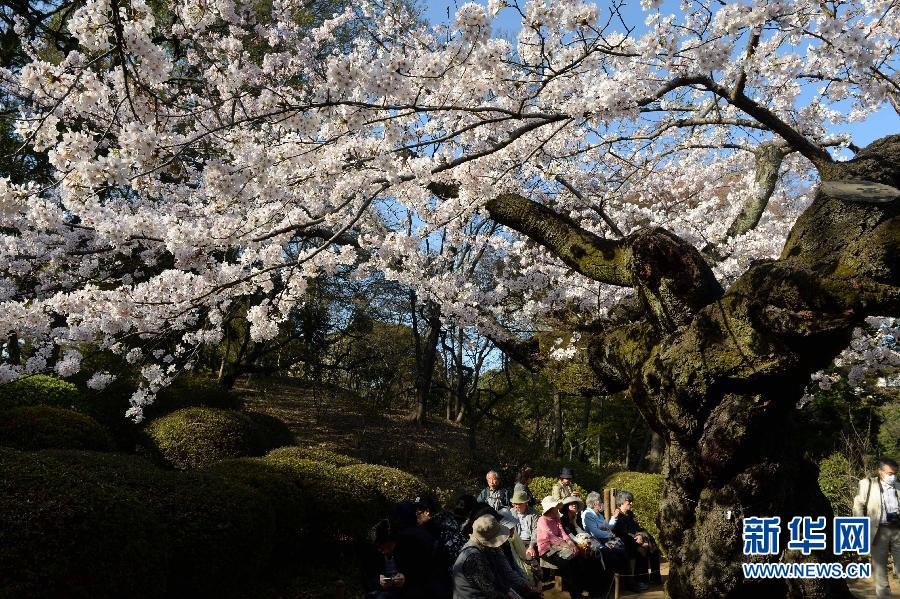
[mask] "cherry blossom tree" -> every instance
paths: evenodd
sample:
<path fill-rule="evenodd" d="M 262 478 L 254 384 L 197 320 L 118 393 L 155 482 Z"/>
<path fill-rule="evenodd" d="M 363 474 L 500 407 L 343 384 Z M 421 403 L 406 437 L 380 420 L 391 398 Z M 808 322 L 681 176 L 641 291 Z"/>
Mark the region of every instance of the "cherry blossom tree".
<path fill-rule="evenodd" d="M 898 109 L 896 0 L 842 2 L 685 0 L 677 12 L 654 0 L 643 1 L 645 24 L 629 23 L 618 1 L 603 8 L 577 0 L 465 3 L 448 26 L 423 26 L 405 6 L 367 0 L 311 28 L 296 23 L 302 0 L 275 0 L 269 10 L 235 0 L 182 0 L 164 20 L 141 0 L 87 0 L 68 16 L 72 45 L 50 56 L 40 36 L 25 45 L 31 62 L 0 72 L 3 89 L 22 103 L 16 129 L 23 146 L 46 154 L 53 170 L 52 183 L 0 181 L 0 327 L 30 341 L 28 356 L 0 367 L 0 380 L 49 369 L 67 376 L 80 368 L 79 342 L 97 343 L 142 366 L 146 383 L 131 400 L 133 418 L 180 371 L 191 366 L 201 346 L 221 341 L 223 316 L 236 302 L 245 302 L 253 340 L 272 339 L 317 273 L 343 271 L 362 279 L 376 272 L 407 286 L 455 326 L 477 327 L 514 358 L 537 369 L 550 357 L 569 358 L 581 348 L 603 394 L 626 390 L 667 447 L 660 531 L 672 565 L 668 591 L 672 597 L 755 597 L 787 590 L 803 597 L 848 595 L 841 581 L 812 580 L 754 584 L 741 578 L 741 518 L 753 515 L 819 515 L 830 510 L 790 431 L 795 407 L 811 377 L 849 345 L 854 329 L 868 317 L 898 315 L 898 138 L 890 136 L 860 151 L 847 137 L 829 135 L 829 124 L 857 121 L 888 105 Z M 545 315 L 566 313 L 575 347 L 560 345 L 555 334 L 525 337 Z M 519 12 L 523 26 L 513 41 L 492 36 L 491 18 L 499 10 Z M 333 43 L 341 31 L 353 32 L 344 44 Z M 820 559 L 784 553 L 774 559 Z"/>

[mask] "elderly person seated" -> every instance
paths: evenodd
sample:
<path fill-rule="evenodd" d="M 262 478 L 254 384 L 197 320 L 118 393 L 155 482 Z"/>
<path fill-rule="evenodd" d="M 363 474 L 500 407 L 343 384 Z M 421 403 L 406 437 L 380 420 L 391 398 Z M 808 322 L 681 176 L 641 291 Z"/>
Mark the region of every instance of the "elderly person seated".
<path fill-rule="evenodd" d="M 579 548 L 578 559 L 582 568 L 581 578 L 584 588 L 594 594 L 601 594 L 610 588 L 612 580 L 611 575 L 608 576 L 601 543 L 586 532 L 582 525 L 582 519 L 581 514 L 585 505 L 579 497 L 571 496 L 562 501 L 561 516 L 562 527 Z"/>
<path fill-rule="evenodd" d="M 604 515 L 604 508 L 599 492 L 590 492 L 587 497 L 586 503 L 587 507 L 582 514 L 582 522 L 584 530 L 600 543 L 600 550 L 608 570 L 621 573 L 626 573 L 627 560 L 624 543 L 613 534 L 611 527 Z"/>
<path fill-rule="evenodd" d="M 637 590 L 644 590 L 648 588 L 648 581 L 654 585 L 662 584 L 660 572 L 660 553 L 653 538 L 640 524 L 635 518 L 632 510 L 634 499 L 633 494 L 627 491 L 621 491 L 616 494 L 616 508 L 610 522 L 614 534 L 623 540 L 628 558 L 635 561 L 634 578 L 628 580 L 634 580 L 637 585 Z"/>
<path fill-rule="evenodd" d="M 573 489 L 572 483 L 574 476 L 572 469 L 567 467 L 562 468 L 557 482 L 553 486 L 551 492 L 551 496 L 561 501 L 567 497 L 574 495 L 578 497 L 579 493 Z"/>
<path fill-rule="evenodd" d="M 486 474 L 487 485 L 481 492 L 476 499 L 480 503 L 486 504 L 498 511 L 502 509 L 511 507 L 509 490 L 505 488 L 500 488 L 500 477 L 498 471 L 492 470 Z"/>
<path fill-rule="evenodd" d="M 519 490 L 514 493 L 511 499 L 513 509 L 511 510 L 512 514 L 518 521 L 517 532 L 523 544 L 526 548 L 526 558 L 529 560 L 536 558 L 538 554 L 537 539 L 537 527 L 540 516 L 531 506 L 530 502 L 531 496 L 525 491 Z"/>
<path fill-rule="evenodd" d="M 545 562 L 556 569 L 563 579 L 564 585 L 573 597 L 580 597 L 581 590 L 585 587 L 585 577 L 583 560 L 578 560 L 579 548 L 563 527 L 560 514 L 561 502 L 551 496 L 545 496 L 542 502 L 543 515 L 539 518 L 536 532 L 539 557 Z"/>
<path fill-rule="evenodd" d="M 509 562 L 499 548 L 506 543 L 511 533 L 510 529 L 502 525 L 494 516 L 485 515 L 476 519 L 473 523 L 470 540 L 463 548 L 453 567 L 454 599 L 506 599 L 513 596 L 513 592 L 524 597 L 540 597 L 540 589 L 530 585 L 522 573 L 510 566 Z"/>

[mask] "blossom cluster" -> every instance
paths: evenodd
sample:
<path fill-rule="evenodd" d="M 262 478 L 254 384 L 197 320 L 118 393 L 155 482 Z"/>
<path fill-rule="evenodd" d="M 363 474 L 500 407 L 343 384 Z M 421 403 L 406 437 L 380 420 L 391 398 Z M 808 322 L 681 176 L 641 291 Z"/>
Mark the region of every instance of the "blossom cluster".
<path fill-rule="evenodd" d="M 554 208 L 600 236 L 615 236 L 648 226 L 663 226 L 700 247 L 720 246 L 724 257 L 715 270 L 727 284 L 757 258 L 776 256 L 793 221 L 809 201 L 811 164 L 794 153 L 786 159 L 758 226 L 729 238 L 728 226 L 745 205 L 761 194 L 753 172 L 759 145 L 780 138 L 707 87 L 677 81 L 711 73 L 717 85 L 735 89 L 822 145 L 846 143 L 828 138 L 826 123 L 862 118 L 884 105 L 896 84 L 876 74 L 897 60 L 898 8 L 891 0 L 868 0 L 829 7 L 813 0 L 721 2 L 685 0 L 681 12 L 666 15 L 659 2 L 644 2 L 646 27 L 623 29 L 608 7 L 578 0 L 465 3 L 447 27 L 425 26 L 403 5 L 367 0 L 308 25 L 296 17 L 304 3 L 276 0 L 265 12 L 233 0 L 177 0 L 165 16 L 143 1 L 85 0 L 66 23 L 77 45 L 58 60 L 47 60 L 38 39 L 25 43 L 33 59 L 21 69 L 0 71 L 2 90 L 21 99 L 16 131 L 22 143 L 48 155 L 54 184 L 43 186 L 0 179 L 0 328 L 30 340 L 33 350 L 23 366 L 2 365 L 0 381 L 51 368 L 53 348 L 95 342 L 143 367 L 144 384 L 132 400 L 133 417 L 183 368 L 191 368 L 196 347 L 221 341 L 224 322 L 236 305 L 246 305 L 251 337 L 258 342 L 272 339 L 292 309 L 302 304 L 308 279 L 342 270 L 361 280 L 377 271 L 439 305 L 444 318 L 500 336 L 537 325 L 543 313 L 564 306 L 589 315 L 600 315 L 629 291 L 596 283 L 568 268 L 544 249 L 488 220 L 484 204 L 501 193 L 519 193 Z M 519 11 L 523 25 L 513 40 L 493 36 L 492 19 L 500 11 Z M 63 377 L 81 368 L 78 353 L 68 348 L 52 366 Z M 447 197 L 430 192 L 432 183 L 450 184 L 459 192 Z M 95 373 L 89 383 L 97 389 L 112 382 L 109 373 Z"/>

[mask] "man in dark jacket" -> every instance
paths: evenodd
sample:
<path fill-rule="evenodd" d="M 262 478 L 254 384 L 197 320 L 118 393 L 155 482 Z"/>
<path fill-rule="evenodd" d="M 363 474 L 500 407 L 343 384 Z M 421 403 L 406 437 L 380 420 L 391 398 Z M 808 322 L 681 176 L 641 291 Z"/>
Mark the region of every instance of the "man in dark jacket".
<path fill-rule="evenodd" d="M 635 578 L 627 580 L 636 582 L 637 590 L 644 590 L 648 588 L 648 581 L 655 585 L 662 584 L 660 572 L 660 553 L 653 538 L 640 524 L 635 518 L 632 511 L 634 498 L 633 494 L 627 491 L 621 491 L 616 494 L 616 509 L 609 523 L 614 534 L 624 542 L 628 557 L 635 560 Z"/>
<path fill-rule="evenodd" d="M 398 562 L 395 556 L 396 538 L 388 520 L 382 520 L 373 527 L 369 534 L 370 546 L 366 548 L 362 561 L 363 585 L 366 592 L 365 599 L 401 599 L 405 597 L 405 577 L 403 564 Z"/>

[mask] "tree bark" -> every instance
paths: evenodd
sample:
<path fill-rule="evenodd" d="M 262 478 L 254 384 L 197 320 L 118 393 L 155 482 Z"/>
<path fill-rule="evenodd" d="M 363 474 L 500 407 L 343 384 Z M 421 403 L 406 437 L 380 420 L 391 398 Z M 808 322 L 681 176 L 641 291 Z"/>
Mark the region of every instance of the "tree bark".
<path fill-rule="evenodd" d="M 563 416 L 561 396 L 559 390 L 554 390 L 553 397 L 553 425 L 551 443 L 550 447 L 553 457 L 559 459 L 562 454 L 563 438 L 564 434 L 563 429 Z"/>
<path fill-rule="evenodd" d="M 846 163 L 839 163 L 741 94 L 736 105 L 747 113 L 779 126 L 773 129 L 814 162 L 823 179 L 813 203 L 794 224 L 780 258 L 755 262 L 724 294 L 696 249 L 662 229 L 637 231 L 621 239 L 595 241 L 570 220 L 518 197 L 503 196 L 487 206 L 492 218 L 536 240 L 584 275 L 601 282 L 634 287 L 644 312 L 643 319 L 609 317 L 605 327 L 588 337 L 588 357 L 606 393 L 627 390 L 649 425 L 666 443 L 663 467 L 666 484 L 658 519 L 660 538 L 671 564 L 666 592 L 672 598 L 850 597 L 845 581 L 825 579 L 756 582 L 742 577 L 742 519 L 749 516 L 781 516 L 783 549 L 787 523 L 795 516 L 831 516 L 830 506 L 818 488 L 816 466 L 806 461 L 794 434 L 795 407 L 812 373 L 827 366 L 848 344 L 854 327 L 870 315 L 900 316 L 900 135 L 878 140 Z M 835 561 L 830 552 L 815 552 L 807 557 L 784 551 L 780 555 L 751 558 L 762 561 Z"/>
<path fill-rule="evenodd" d="M 7 358 L 10 364 L 15 365 L 19 365 L 21 360 L 21 354 L 19 344 L 19 339 L 16 332 L 12 332 L 8 334 L 6 346 L 7 354 Z"/>
<path fill-rule="evenodd" d="M 585 461 L 586 457 L 587 434 L 589 426 L 593 395 L 587 393 L 582 396 L 584 402 L 580 429 L 577 441 L 578 445 L 577 450 L 577 457 L 579 461 Z"/>
<path fill-rule="evenodd" d="M 416 384 L 416 402 L 415 423 L 421 426 L 427 425 L 427 405 L 432 386 L 434 370 L 436 362 L 438 341 L 441 327 L 440 314 L 440 307 L 432 301 L 426 302 L 425 313 L 428 331 L 421 345 L 421 352 L 420 357 L 417 361 Z"/>

